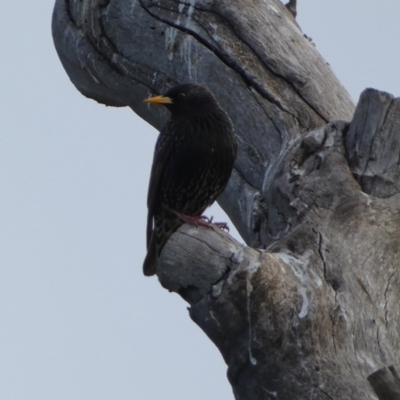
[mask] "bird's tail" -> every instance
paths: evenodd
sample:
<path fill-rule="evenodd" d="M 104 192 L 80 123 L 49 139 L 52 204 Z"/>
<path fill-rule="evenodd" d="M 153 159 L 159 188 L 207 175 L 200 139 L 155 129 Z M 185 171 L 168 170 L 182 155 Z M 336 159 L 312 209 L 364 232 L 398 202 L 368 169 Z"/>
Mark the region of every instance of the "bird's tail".
<path fill-rule="evenodd" d="M 181 219 L 175 216 L 171 216 L 167 218 L 163 218 L 156 216 L 155 219 L 155 226 L 153 230 L 147 252 L 143 265 L 143 272 L 145 276 L 152 276 L 156 274 L 158 257 L 159 257 L 163 248 L 168 240 L 171 236 L 183 223 Z"/>
<path fill-rule="evenodd" d="M 154 231 L 147 250 L 147 252 L 143 265 L 143 272 L 145 276 L 152 276 L 156 274 L 157 257 L 156 242 L 156 236 Z"/>

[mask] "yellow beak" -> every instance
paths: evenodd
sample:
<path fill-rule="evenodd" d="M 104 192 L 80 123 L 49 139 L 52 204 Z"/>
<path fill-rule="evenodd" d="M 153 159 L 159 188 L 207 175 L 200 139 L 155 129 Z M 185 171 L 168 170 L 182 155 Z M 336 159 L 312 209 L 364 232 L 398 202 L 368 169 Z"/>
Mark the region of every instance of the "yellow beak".
<path fill-rule="evenodd" d="M 144 102 L 147 102 L 153 104 L 170 104 L 172 103 L 172 99 L 169 97 L 167 97 L 160 95 L 152 97 L 151 97 L 144 100 Z"/>

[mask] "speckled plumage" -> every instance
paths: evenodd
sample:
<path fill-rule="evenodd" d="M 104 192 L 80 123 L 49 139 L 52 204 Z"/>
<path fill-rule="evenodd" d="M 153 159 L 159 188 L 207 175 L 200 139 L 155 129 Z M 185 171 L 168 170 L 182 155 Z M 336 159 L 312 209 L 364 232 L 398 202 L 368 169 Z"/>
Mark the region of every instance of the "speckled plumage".
<path fill-rule="evenodd" d="M 237 151 L 237 147 L 232 122 L 226 113 L 220 106 L 209 90 L 199 85 L 186 84 L 174 87 L 163 96 L 157 96 L 146 101 L 165 105 L 171 113 L 171 117 L 160 133 L 155 149 L 148 194 L 147 249 L 147 254 L 143 266 L 144 275 L 150 276 L 155 274 L 157 261 L 162 249 L 169 238 L 184 222 L 172 212 L 175 211 L 188 216 L 200 216 L 208 206 L 212 204 L 223 191 L 231 174 Z"/>

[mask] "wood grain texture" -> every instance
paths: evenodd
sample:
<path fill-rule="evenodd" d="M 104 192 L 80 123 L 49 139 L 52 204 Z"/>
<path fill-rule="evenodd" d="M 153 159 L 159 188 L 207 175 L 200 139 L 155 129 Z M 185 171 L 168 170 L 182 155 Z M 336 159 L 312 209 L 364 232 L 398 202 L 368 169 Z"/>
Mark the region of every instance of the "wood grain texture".
<path fill-rule="evenodd" d="M 375 90 L 364 91 L 356 110 L 349 96 L 315 48 L 302 34 L 286 7 L 277 0 L 218 0 L 163 1 L 151 0 L 56 0 L 53 18 L 53 37 L 60 58 L 73 83 L 85 95 L 108 105 L 128 106 L 154 126 L 160 129 L 167 114 L 150 112 L 141 100 L 151 93 L 162 92 L 179 82 L 195 81 L 208 86 L 231 116 L 237 132 L 239 154 L 229 185 L 219 200 L 246 242 L 243 246 L 220 230 L 184 226 L 168 241 L 161 256 L 158 274 L 162 286 L 180 294 L 190 305 L 190 316 L 218 347 L 228 367 L 228 376 L 237 400 L 378 399 L 366 378 L 381 368 L 400 363 L 400 201 L 398 171 L 400 149 L 398 107 L 399 99 Z"/>

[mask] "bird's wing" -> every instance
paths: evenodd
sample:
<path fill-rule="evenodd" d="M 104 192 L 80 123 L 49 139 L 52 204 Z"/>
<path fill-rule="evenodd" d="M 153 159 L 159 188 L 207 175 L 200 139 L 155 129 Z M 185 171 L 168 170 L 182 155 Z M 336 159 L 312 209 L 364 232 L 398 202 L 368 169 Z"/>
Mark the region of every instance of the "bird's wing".
<path fill-rule="evenodd" d="M 155 148 L 149 184 L 147 202 L 148 211 L 147 224 L 147 234 L 146 239 L 147 247 L 149 246 L 153 230 L 153 221 L 156 203 L 157 198 L 160 186 L 160 182 L 166 162 L 170 153 L 172 142 L 169 135 L 164 134 L 171 127 L 165 126 L 162 131 L 161 131 Z"/>

